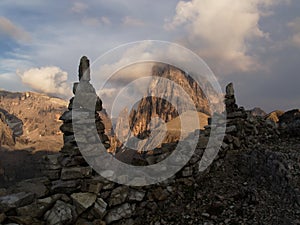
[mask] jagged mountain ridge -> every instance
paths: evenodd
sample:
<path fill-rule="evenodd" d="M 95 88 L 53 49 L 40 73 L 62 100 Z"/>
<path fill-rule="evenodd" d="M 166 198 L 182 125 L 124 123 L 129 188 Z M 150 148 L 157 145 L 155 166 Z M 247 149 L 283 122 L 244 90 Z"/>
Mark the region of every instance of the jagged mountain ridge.
<path fill-rule="evenodd" d="M 211 111 L 209 106 L 209 102 L 203 91 L 195 81 L 187 74 L 183 71 L 170 65 L 158 64 L 152 67 L 152 74 L 153 78 L 147 90 L 147 96 L 140 101 L 136 109 L 132 109 L 129 116 L 129 120 L 130 128 L 134 135 L 143 137 L 149 130 L 151 118 L 158 117 L 167 123 L 179 116 L 179 111 L 184 112 L 189 110 L 187 101 L 182 101 L 178 104 L 177 109 L 169 102 L 178 102 L 179 97 L 182 97 L 182 93 L 175 87 L 179 85 L 188 95 L 189 99 L 191 99 L 197 111 L 210 116 Z M 122 125 L 118 125 L 117 127 L 122 127 Z M 171 83 L 167 80 L 173 81 Z"/>

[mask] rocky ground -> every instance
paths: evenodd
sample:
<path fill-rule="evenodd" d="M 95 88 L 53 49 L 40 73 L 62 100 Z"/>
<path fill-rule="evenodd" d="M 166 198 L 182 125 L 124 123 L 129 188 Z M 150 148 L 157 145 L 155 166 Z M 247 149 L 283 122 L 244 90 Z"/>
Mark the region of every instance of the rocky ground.
<path fill-rule="evenodd" d="M 299 177 L 300 173 L 300 156 L 299 152 L 300 138 L 285 138 L 278 140 L 273 140 L 266 143 L 262 143 L 259 147 L 246 149 L 242 151 L 229 151 L 220 165 L 215 164 L 207 174 L 188 180 L 191 182 L 181 186 L 177 184 L 171 185 L 167 188 L 174 191 L 165 201 L 157 202 L 153 202 L 144 210 L 148 211 L 144 214 L 141 212 L 134 224 L 235 224 L 300 224 L 300 198 L 299 191 L 300 181 Z"/>

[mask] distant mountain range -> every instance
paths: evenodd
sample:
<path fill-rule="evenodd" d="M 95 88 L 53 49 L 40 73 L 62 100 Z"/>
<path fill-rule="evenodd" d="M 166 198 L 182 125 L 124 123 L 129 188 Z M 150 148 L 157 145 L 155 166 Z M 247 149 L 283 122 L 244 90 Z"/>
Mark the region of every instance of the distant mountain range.
<path fill-rule="evenodd" d="M 28 149 L 34 151 L 44 150 L 49 151 L 59 151 L 63 144 L 62 135 L 59 129 L 62 122 L 58 120 L 60 116 L 67 108 L 67 102 L 64 100 L 42 94 L 31 92 L 20 93 L 20 92 L 15 93 L 4 91 L 0 91 L 0 112 L 3 116 L 2 127 L 6 127 L 6 131 L 5 136 L 9 136 L 10 132 L 14 141 L 9 143 L 9 147 L 13 149 Z M 1 140 L 5 145 L 7 141 Z"/>

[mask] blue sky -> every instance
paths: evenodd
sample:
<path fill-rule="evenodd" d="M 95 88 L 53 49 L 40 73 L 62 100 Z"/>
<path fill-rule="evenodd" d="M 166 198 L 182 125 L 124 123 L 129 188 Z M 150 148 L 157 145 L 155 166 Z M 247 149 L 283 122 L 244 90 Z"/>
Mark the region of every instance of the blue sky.
<path fill-rule="evenodd" d="M 77 69 L 79 58 L 83 55 L 87 55 L 92 61 L 109 50 L 121 44 L 147 39 L 163 40 L 178 43 L 190 49 L 202 57 L 213 71 L 223 87 L 229 82 L 234 82 L 239 103 L 248 108 L 259 106 L 266 110 L 300 108 L 300 12 L 300 1 L 296 0 L 217 0 L 163 1 L 157 2 L 146 0 L 113 0 L 109 1 L 99 0 L 81 1 L 67 0 L 41 1 L 35 0 L 19 1 L 1 0 L 0 8 L 0 88 L 13 91 L 34 90 L 69 97 L 70 93 L 71 83 L 77 79 Z"/>

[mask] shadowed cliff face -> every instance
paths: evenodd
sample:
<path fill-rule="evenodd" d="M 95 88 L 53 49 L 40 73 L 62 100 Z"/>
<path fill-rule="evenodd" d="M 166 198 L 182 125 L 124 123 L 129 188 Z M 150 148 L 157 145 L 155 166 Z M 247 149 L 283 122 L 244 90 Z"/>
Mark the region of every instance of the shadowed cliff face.
<path fill-rule="evenodd" d="M 13 146 L 15 145 L 15 141 L 13 132 L 6 122 L 6 116 L 0 110 L 0 148 L 2 145 Z"/>
<path fill-rule="evenodd" d="M 146 95 L 147 97 L 142 98 L 135 109 L 132 109 L 129 116 L 129 122 L 131 130 L 135 136 L 143 136 L 149 132 L 151 118 L 158 117 L 166 123 L 171 121 L 177 117 L 182 113 L 190 110 L 189 101 L 194 105 L 197 111 L 208 115 L 211 113 L 208 100 L 203 91 L 193 79 L 182 71 L 172 66 L 159 64 L 152 67 L 152 74 L 153 78 L 147 89 Z M 172 102 L 179 103 L 175 107 Z M 184 96 L 182 92 L 187 93 Z M 180 102 L 177 101 L 181 98 Z"/>

